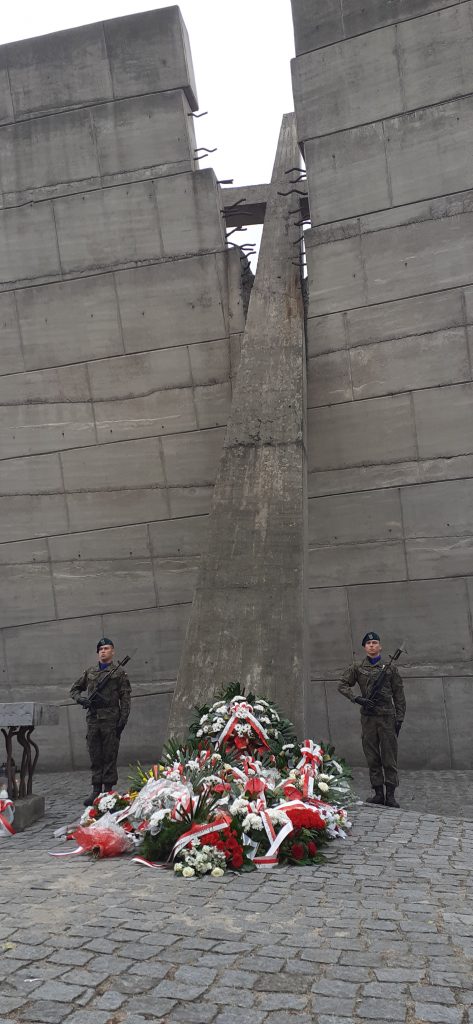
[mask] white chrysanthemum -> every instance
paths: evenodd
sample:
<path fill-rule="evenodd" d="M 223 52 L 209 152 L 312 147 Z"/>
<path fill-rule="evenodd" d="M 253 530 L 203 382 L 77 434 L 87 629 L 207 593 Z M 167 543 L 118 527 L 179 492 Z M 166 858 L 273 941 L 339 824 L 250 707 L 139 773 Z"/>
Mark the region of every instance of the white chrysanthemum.
<path fill-rule="evenodd" d="M 212 877 L 222 877 L 224 874 L 224 869 L 220 867 L 214 867 L 211 872 Z"/>
<path fill-rule="evenodd" d="M 263 823 L 260 816 L 258 814 L 250 812 L 245 818 L 242 823 L 242 828 L 252 828 L 258 830 L 264 829 Z"/>
<path fill-rule="evenodd" d="M 277 808 L 269 808 L 268 811 L 269 817 L 273 824 L 279 824 L 284 825 L 288 823 L 289 819 L 285 812 Z"/>
<path fill-rule="evenodd" d="M 178 874 L 183 872 L 183 864 L 180 862 L 175 862 L 174 867 L 174 872 Z"/>
<path fill-rule="evenodd" d="M 200 738 L 203 734 L 203 729 L 199 728 L 196 733 L 196 736 Z"/>
<path fill-rule="evenodd" d="M 239 814 L 246 813 L 248 808 L 248 802 L 242 798 L 238 798 L 233 801 L 230 807 L 230 812 L 232 816 L 238 815 Z"/>
<path fill-rule="evenodd" d="M 186 866 L 182 869 L 182 873 L 183 877 L 187 878 L 194 877 L 195 875 L 195 871 L 192 867 Z"/>
<path fill-rule="evenodd" d="M 116 794 L 105 794 L 100 800 L 98 804 L 98 810 L 102 813 L 106 813 L 107 811 L 111 811 L 115 808 L 116 800 Z"/>
<path fill-rule="evenodd" d="M 320 791 L 323 792 L 327 792 L 329 788 L 328 784 L 326 782 L 317 780 L 317 785 Z"/>
<path fill-rule="evenodd" d="M 194 759 L 189 761 L 188 761 L 186 766 L 189 771 L 198 771 L 200 768 L 200 764 L 198 760 Z"/>

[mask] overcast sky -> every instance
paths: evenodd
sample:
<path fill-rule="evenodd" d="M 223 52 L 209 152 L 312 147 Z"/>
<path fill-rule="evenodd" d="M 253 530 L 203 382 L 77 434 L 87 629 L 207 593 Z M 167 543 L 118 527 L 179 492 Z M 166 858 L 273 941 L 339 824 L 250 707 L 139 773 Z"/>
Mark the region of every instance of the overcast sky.
<path fill-rule="evenodd" d="M 282 114 L 293 109 L 290 75 L 290 62 L 294 49 L 290 0 L 180 0 L 179 4 L 189 32 L 201 110 L 209 110 L 208 116 L 196 121 L 198 143 L 219 149 L 200 165 L 213 166 L 219 178 L 235 178 L 235 184 L 256 183 L 269 180 Z M 0 24 L 0 43 L 7 42 L 132 13 L 169 6 L 169 0 L 67 0 L 3 0 Z"/>

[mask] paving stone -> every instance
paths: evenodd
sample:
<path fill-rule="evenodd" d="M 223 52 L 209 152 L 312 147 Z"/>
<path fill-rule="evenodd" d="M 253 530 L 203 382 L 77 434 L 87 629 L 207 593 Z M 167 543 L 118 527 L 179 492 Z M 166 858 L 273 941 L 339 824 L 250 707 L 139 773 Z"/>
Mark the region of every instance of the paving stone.
<path fill-rule="evenodd" d="M 38 1024 L 61 1024 L 70 1012 L 70 1006 L 67 1004 L 47 1001 L 45 1000 L 34 1000 L 17 1012 L 16 1015 L 18 1021 L 33 1022 L 38 1022 Z"/>
<path fill-rule="evenodd" d="M 115 1010 L 121 1007 L 126 1000 L 126 996 L 117 992 L 111 990 L 106 992 L 98 998 L 94 1005 L 94 1009 L 101 1010 Z"/>
<path fill-rule="evenodd" d="M 401 1001 L 397 1002 L 393 1000 L 377 999 L 366 999 L 357 1004 L 357 1015 L 364 1019 L 374 1020 L 378 1022 L 382 1020 L 393 1021 L 404 1021 L 406 1017 L 406 1008 Z"/>
<path fill-rule="evenodd" d="M 217 1015 L 215 1019 L 215 1024 L 242 1024 L 242 1015 L 240 1010 L 236 1009 L 227 1009 Z M 245 1010 L 244 1017 L 244 1024 L 262 1024 L 266 1017 L 266 1013 L 256 1010 Z"/>
<path fill-rule="evenodd" d="M 80 1010 L 76 1011 L 66 1018 L 66 1024 L 108 1024 L 110 1017 L 109 1011 L 94 1010 L 93 1011 L 87 1010 Z"/>
<path fill-rule="evenodd" d="M 182 983 L 171 981 L 162 981 L 153 991 L 155 998 L 164 998 L 178 1000 L 192 1000 L 200 998 L 209 986 L 205 983 L 200 985 L 187 983 Z"/>
<path fill-rule="evenodd" d="M 345 999 L 338 996 L 329 997 L 317 994 L 313 994 L 311 1001 L 312 1009 L 318 1016 L 322 1014 L 337 1014 L 341 1016 L 349 1017 L 353 1016 L 355 1003 L 355 999 Z"/>
<path fill-rule="evenodd" d="M 203 1002 L 196 1004 L 189 1003 L 177 1005 L 173 1010 L 169 1024 L 173 1022 L 183 1022 L 191 1024 L 208 1024 L 213 1021 L 219 1010 L 218 1004 Z"/>
<path fill-rule="evenodd" d="M 410 990 L 412 998 L 420 1003 L 433 1002 L 443 1004 L 456 1004 L 455 996 L 451 989 L 443 986 L 415 985 L 411 985 Z"/>
<path fill-rule="evenodd" d="M 41 999 L 62 1002 L 71 1004 L 80 996 L 86 994 L 86 989 L 75 985 L 66 984 L 62 982 L 52 980 L 47 982 L 35 990 L 35 999 Z M 89 997 L 93 995 L 93 990 L 91 990 Z"/>
<path fill-rule="evenodd" d="M 462 1007 L 454 1007 L 432 1003 L 415 1003 L 415 1007 L 414 1012 L 419 1021 L 428 1022 L 431 1024 L 462 1024 L 464 1013 Z"/>

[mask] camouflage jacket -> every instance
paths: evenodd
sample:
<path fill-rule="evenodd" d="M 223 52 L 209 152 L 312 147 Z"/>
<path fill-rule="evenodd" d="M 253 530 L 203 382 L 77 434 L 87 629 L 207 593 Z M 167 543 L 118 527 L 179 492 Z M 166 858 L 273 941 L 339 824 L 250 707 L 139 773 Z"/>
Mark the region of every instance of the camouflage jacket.
<path fill-rule="evenodd" d="M 101 691 L 100 695 L 105 703 L 103 707 L 98 707 L 92 716 L 89 710 L 86 716 L 101 719 L 121 720 L 122 725 L 126 723 L 130 712 L 131 688 L 129 680 L 124 668 L 120 667 Z M 114 661 L 105 668 L 100 669 L 98 664 L 87 669 L 79 679 L 75 682 L 70 691 L 71 698 L 76 701 L 85 692 L 88 697 L 109 671 L 116 667 Z"/>
<path fill-rule="evenodd" d="M 338 688 L 339 692 L 355 703 L 356 696 L 369 697 L 371 689 L 383 666 L 382 660 L 373 665 L 366 657 L 361 663 L 354 663 L 344 674 Z M 387 670 L 386 677 L 376 700 L 376 714 L 385 715 L 392 715 L 394 710 L 396 720 L 401 721 L 405 718 L 406 704 L 402 679 L 396 667 L 392 666 Z M 354 690 L 357 683 L 361 693 Z"/>

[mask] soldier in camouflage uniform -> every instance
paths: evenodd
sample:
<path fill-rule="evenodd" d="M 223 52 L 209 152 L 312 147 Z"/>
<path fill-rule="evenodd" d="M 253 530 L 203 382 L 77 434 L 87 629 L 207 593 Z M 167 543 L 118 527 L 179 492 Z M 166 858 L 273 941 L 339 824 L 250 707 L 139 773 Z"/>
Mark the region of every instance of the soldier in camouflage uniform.
<path fill-rule="evenodd" d="M 394 807 L 399 807 L 394 795 L 398 784 L 397 759 L 398 737 L 405 714 L 406 704 L 402 680 L 397 668 L 392 664 L 387 670 L 384 682 L 374 701 L 370 700 L 372 689 L 383 667 L 380 639 L 378 633 L 370 632 L 363 637 L 362 644 L 366 653 L 365 659 L 360 663 L 354 663 L 344 674 L 338 688 L 339 692 L 355 703 L 361 705 L 362 744 L 369 770 L 371 784 L 375 794 L 366 802 Z M 354 688 L 357 683 L 362 694 L 356 695 Z M 383 789 L 386 783 L 386 795 Z"/>
<path fill-rule="evenodd" d="M 87 705 L 87 698 L 106 675 L 115 667 L 114 658 L 114 645 L 110 639 L 104 637 L 97 643 L 98 664 L 86 670 L 80 678 L 75 682 L 70 691 L 71 697 L 79 704 L 87 708 L 87 744 L 91 763 L 92 777 L 92 794 L 83 802 L 87 806 L 91 805 L 102 790 L 108 791 L 114 788 L 118 780 L 117 761 L 121 734 L 127 722 L 130 710 L 131 690 L 129 679 L 123 667 L 118 667 L 113 676 L 99 693 L 105 705 L 90 709 Z"/>

